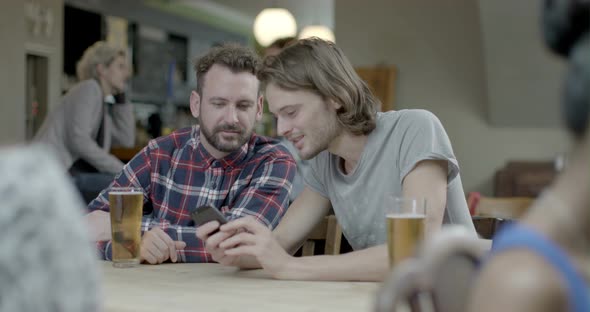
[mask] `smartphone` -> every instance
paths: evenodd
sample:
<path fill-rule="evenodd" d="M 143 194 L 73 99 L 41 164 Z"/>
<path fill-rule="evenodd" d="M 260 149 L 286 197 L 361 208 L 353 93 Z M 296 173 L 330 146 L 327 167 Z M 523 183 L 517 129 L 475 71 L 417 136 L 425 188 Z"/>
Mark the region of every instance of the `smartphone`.
<path fill-rule="evenodd" d="M 220 225 L 224 224 L 228 222 L 224 215 L 217 209 L 211 205 L 204 205 L 195 209 L 191 214 L 191 216 L 194 222 L 196 227 L 200 226 L 208 222 L 216 220 L 220 223 Z"/>

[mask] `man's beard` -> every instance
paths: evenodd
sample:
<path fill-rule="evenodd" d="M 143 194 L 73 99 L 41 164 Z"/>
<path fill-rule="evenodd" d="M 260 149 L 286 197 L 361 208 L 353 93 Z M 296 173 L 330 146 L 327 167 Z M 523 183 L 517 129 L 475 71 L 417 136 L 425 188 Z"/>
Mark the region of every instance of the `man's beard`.
<path fill-rule="evenodd" d="M 332 141 L 343 132 L 338 125 L 338 122 L 336 118 L 331 116 L 329 119 L 323 121 L 320 126 L 314 130 L 308 131 L 312 133 L 304 138 L 308 141 L 309 148 L 307 152 L 299 151 L 299 156 L 304 160 L 308 160 L 313 158 L 323 151 L 328 149 Z"/>
<path fill-rule="evenodd" d="M 248 131 L 240 128 L 239 126 L 226 124 L 217 126 L 211 131 L 200 122 L 201 126 L 200 128 L 207 141 L 216 149 L 221 152 L 230 153 L 235 151 L 248 142 L 253 132 L 253 128 Z M 222 139 L 220 132 L 225 131 L 234 131 L 238 132 L 237 140 L 233 140 L 229 141 Z"/>

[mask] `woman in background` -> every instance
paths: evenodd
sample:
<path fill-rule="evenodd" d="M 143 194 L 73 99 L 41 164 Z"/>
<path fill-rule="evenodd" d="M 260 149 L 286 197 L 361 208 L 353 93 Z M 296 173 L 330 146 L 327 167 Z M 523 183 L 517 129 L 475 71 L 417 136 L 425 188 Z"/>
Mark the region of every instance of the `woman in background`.
<path fill-rule="evenodd" d="M 504 229 L 494 239 L 492 253 L 477 281 L 470 307 L 470 311 L 569 311 L 590 312 L 590 134 L 588 130 L 590 101 L 590 0 L 546 0 L 544 4 L 543 21 L 545 39 L 550 48 L 558 54 L 569 59 L 569 69 L 564 86 L 563 109 L 567 127 L 575 138 L 575 145 L 568 166 L 555 182 L 533 205 L 521 223 Z"/>
<path fill-rule="evenodd" d="M 124 51 L 111 46 L 101 41 L 94 44 L 86 50 L 77 65 L 77 74 L 80 82 L 72 87 L 64 96 L 61 105 L 51 111 L 33 141 L 46 143 L 53 147 L 59 159 L 74 177 L 76 185 L 87 202 L 91 200 L 112 181 L 114 175 L 122 169 L 124 164 L 109 152 L 112 145 L 133 147 L 135 138 L 135 124 L 132 105 L 124 102 L 123 94 L 129 74 L 128 67 Z"/>

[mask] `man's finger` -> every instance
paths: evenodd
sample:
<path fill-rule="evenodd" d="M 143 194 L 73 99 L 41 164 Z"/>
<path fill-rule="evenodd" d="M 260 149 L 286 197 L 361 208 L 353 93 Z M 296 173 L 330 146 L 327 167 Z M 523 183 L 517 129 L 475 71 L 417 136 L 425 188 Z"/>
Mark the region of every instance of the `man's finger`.
<path fill-rule="evenodd" d="M 257 255 L 258 248 L 256 246 L 252 245 L 242 245 L 235 248 L 225 250 L 224 252 L 226 256 L 240 256 L 244 255 L 248 256 L 252 256 L 256 257 Z"/>
<path fill-rule="evenodd" d="M 207 240 L 208 236 L 212 234 L 216 230 L 219 228 L 219 222 L 217 221 L 211 221 L 197 227 L 196 232 L 197 237 L 203 241 Z"/>
<path fill-rule="evenodd" d="M 174 249 L 174 251 L 171 251 L 170 258 L 173 263 L 176 263 L 178 260 L 178 256 L 177 251 L 180 250 L 184 249 L 186 247 L 186 243 L 182 241 L 173 241 Z"/>
<path fill-rule="evenodd" d="M 163 230 L 158 228 L 158 231 L 156 231 L 157 236 L 165 243 L 167 247 L 163 250 L 162 251 L 168 254 L 172 262 L 176 262 L 177 258 L 177 254 L 176 250 L 175 243 L 168 234 L 163 231 Z M 164 261 L 166 260 L 165 258 Z"/>
<path fill-rule="evenodd" d="M 178 250 L 184 249 L 186 247 L 186 243 L 183 241 L 174 241 L 175 247 Z"/>
<path fill-rule="evenodd" d="M 160 260 L 164 258 L 164 254 L 161 249 L 157 247 L 158 246 L 152 244 L 151 246 L 148 246 L 148 251 L 150 251 L 152 255 L 156 258 L 157 261 L 162 261 Z"/>
<path fill-rule="evenodd" d="M 243 232 L 228 238 L 221 242 L 219 245 L 220 248 L 227 249 L 240 245 L 254 245 L 256 242 L 256 235 L 247 232 Z"/>
<path fill-rule="evenodd" d="M 152 251 L 146 248 L 144 248 L 145 252 L 144 254 L 144 258 L 148 263 L 152 264 L 156 264 L 157 262 L 157 258 L 153 253 Z"/>
<path fill-rule="evenodd" d="M 220 243 L 232 235 L 232 233 L 224 232 L 219 232 L 209 237 L 206 242 L 206 246 L 209 247 L 218 248 Z"/>
<path fill-rule="evenodd" d="M 246 217 L 237 219 L 229 222 L 221 226 L 220 229 L 221 231 L 228 232 L 237 231 L 242 228 L 249 232 L 254 233 L 252 234 L 257 234 L 267 229 L 266 227 L 252 217 L 248 216 Z"/>
<path fill-rule="evenodd" d="M 169 254 L 169 247 L 167 243 L 165 242 L 163 237 L 160 237 L 157 232 L 153 232 L 152 234 L 152 238 L 151 240 L 154 247 L 155 248 L 163 255 L 165 254 Z"/>

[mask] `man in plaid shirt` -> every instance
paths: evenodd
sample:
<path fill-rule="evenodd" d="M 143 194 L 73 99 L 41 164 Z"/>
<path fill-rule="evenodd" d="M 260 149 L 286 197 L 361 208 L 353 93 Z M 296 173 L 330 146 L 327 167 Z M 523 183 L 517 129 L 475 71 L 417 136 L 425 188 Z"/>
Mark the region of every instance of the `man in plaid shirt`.
<path fill-rule="evenodd" d="M 90 213 L 86 216 L 92 235 L 104 260 L 111 260 L 110 227 L 108 193 L 110 187 L 121 186 L 141 187 L 144 191 L 144 213 L 142 229 L 141 261 L 153 264 L 158 264 L 168 260 L 175 262 L 208 262 L 213 260 L 195 234 L 196 228 L 190 216 L 194 209 L 206 203 L 218 208 L 229 220 L 250 215 L 269 228 L 274 228 L 284 214 L 289 204 L 289 194 L 297 167 L 291 155 L 277 140 L 256 135 L 253 131 L 255 124 L 262 116 L 262 97 L 259 91 L 259 82 L 256 77 L 256 68 L 259 62 L 255 53 L 249 49 L 231 44 L 214 48 L 196 62 L 197 90 L 191 93 L 190 102 L 191 113 L 199 120 L 199 125 L 178 130 L 167 136 L 153 140 L 127 164 L 111 185 L 89 204 Z"/>

